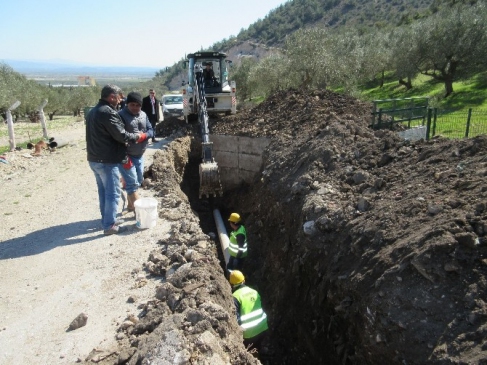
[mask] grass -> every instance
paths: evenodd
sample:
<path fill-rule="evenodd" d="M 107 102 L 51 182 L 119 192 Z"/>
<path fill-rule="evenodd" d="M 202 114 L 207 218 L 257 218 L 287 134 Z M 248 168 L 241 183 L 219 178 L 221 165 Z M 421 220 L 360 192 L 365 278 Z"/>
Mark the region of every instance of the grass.
<path fill-rule="evenodd" d="M 458 81 L 453 83 L 453 92 L 448 98 L 444 98 L 445 92 L 444 84 L 424 75 L 419 75 L 412 80 L 413 89 L 407 90 L 388 74 L 382 88 L 377 86 L 377 81 L 363 86 L 360 90 L 360 98 L 371 101 L 374 100 L 395 99 L 417 97 L 429 97 L 429 107 L 437 108 L 442 112 L 438 115 L 436 127 L 434 131 L 436 135 L 440 134 L 448 138 L 464 138 L 466 129 L 468 110 L 472 108 L 471 128 L 470 126 L 469 137 L 487 133 L 487 72 L 483 72 L 467 80 Z"/>
<path fill-rule="evenodd" d="M 386 76 L 385 82 L 382 88 L 370 83 L 365 85 L 360 88 L 360 93 L 361 97 L 367 100 L 378 100 L 396 98 L 421 97 L 430 97 L 430 106 L 449 110 L 462 111 L 466 111 L 470 108 L 487 110 L 487 72 L 483 72 L 467 80 L 459 81 L 453 83 L 453 92 L 448 98 L 444 98 L 445 92 L 444 84 L 424 75 L 418 75 L 412 81 L 413 88 L 408 90 L 403 86 L 399 84 L 397 80 L 393 79 L 389 76 Z"/>
<path fill-rule="evenodd" d="M 26 150 L 28 142 L 35 143 L 44 138 L 41 123 L 33 123 L 29 121 L 20 121 L 14 123 L 14 134 L 16 146 Z M 83 121 L 82 117 L 64 116 L 55 116 L 51 122 L 47 116 L 46 119 L 46 127 L 49 137 L 53 132 L 67 129 L 75 123 L 78 123 Z M 10 150 L 9 139 L 9 135 L 7 123 L 3 123 L 0 127 L 0 154 Z"/>

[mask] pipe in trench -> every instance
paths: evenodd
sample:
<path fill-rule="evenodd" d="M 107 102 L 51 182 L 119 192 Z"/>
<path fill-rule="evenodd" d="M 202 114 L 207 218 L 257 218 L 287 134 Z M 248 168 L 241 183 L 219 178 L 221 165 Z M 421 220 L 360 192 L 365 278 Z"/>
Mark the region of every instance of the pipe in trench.
<path fill-rule="evenodd" d="M 213 214 L 217 229 L 218 233 L 218 235 L 222 250 L 225 262 L 225 265 L 227 265 L 229 261 L 229 257 L 230 257 L 228 250 L 229 244 L 229 240 L 225 226 L 220 213 L 218 209 L 214 209 Z"/>

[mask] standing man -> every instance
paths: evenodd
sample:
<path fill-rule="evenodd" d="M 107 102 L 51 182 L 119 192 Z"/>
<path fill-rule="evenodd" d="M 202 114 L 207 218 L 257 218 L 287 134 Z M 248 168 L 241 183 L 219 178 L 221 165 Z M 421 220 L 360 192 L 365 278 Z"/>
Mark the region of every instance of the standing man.
<path fill-rule="evenodd" d="M 159 142 L 155 139 L 156 131 L 156 124 L 159 120 L 159 101 L 156 97 L 156 94 L 153 88 L 149 90 L 149 95 L 143 98 L 142 109 L 146 114 L 152 126 L 154 133 L 154 137 L 152 137 L 152 142 Z"/>
<path fill-rule="evenodd" d="M 247 238 L 246 229 L 242 222 L 240 215 L 237 213 L 231 213 L 231 214 L 228 220 L 232 231 L 229 238 L 229 245 L 228 249 L 229 255 L 229 261 L 227 265 L 227 268 L 230 273 L 233 270 L 241 270 L 244 262 L 245 257 L 247 257 Z"/>
<path fill-rule="evenodd" d="M 244 345 L 249 349 L 256 348 L 258 352 L 261 352 L 261 344 L 267 333 L 268 327 L 267 314 L 263 311 L 260 294 L 257 291 L 245 285 L 245 277 L 241 271 L 235 270 L 231 272 L 229 279 L 232 289 L 232 293 L 236 309 L 237 321 L 243 331 Z"/>
<path fill-rule="evenodd" d="M 141 110 L 142 104 L 142 97 L 140 93 L 136 92 L 131 92 L 127 95 L 126 102 L 126 106 L 118 112 L 124 122 L 126 130 L 131 133 L 145 133 L 148 138 L 152 138 L 154 135 L 152 126 L 145 112 Z M 146 140 L 140 143 L 128 143 L 127 152 L 133 163 L 136 170 L 139 185 L 142 185 L 144 169 L 144 157 L 143 155 L 147 148 L 148 141 Z M 128 211 L 134 209 L 133 204 L 129 199 Z"/>
<path fill-rule="evenodd" d="M 86 120 L 87 159 L 96 179 L 98 190 L 100 211 L 102 218 L 102 224 L 105 236 L 122 232 L 124 228 L 117 225 L 116 216 L 121 192 L 120 185 L 120 173 L 125 181 L 128 195 L 136 194 L 138 187 L 135 169 L 128 156 L 126 144 L 130 142 L 142 142 L 147 138 L 145 133 L 130 133 L 125 130 L 124 123 L 115 109 L 120 101 L 121 89 L 114 85 L 105 85 L 101 92 L 101 97 L 98 103 L 89 113 Z"/>

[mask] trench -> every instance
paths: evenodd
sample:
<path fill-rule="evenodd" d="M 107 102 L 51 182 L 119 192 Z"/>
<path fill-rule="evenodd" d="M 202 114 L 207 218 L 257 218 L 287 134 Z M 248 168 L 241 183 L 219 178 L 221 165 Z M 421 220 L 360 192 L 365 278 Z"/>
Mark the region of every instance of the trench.
<path fill-rule="evenodd" d="M 247 284 L 261 293 L 263 305 L 269 320 L 269 332 L 264 344 L 265 352 L 258 357 L 263 364 L 271 365 L 278 364 L 333 364 L 351 365 L 360 362 L 352 362 L 353 348 L 347 342 L 349 328 L 342 320 L 333 315 L 334 309 L 327 306 L 325 298 L 329 288 L 326 278 L 316 278 L 315 271 L 302 262 L 296 274 L 291 273 L 290 268 L 296 265 L 294 258 L 286 256 L 282 243 L 276 242 L 283 223 L 294 219 L 291 211 L 282 210 L 277 222 L 262 222 L 258 217 L 260 210 L 272 209 L 276 206 L 285 207 L 281 202 L 270 199 L 262 200 L 257 209 L 256 194 L 263 194 L 253 190 L 252 184 L 242 183 L 230 189 L 223 186 L 223 197 L 200 199 L 198 195 L 199 189 L 199 165 L 201 160 L 199 151 L 193 151 L 185 168 L 181 188 L 188 198 L 192 209 L 199 217 L 202 231 L 210 236 L 218 231 L 213 216 L 213 209 L 219 209 L 228 233 L 227 217 L 234 211 L 249 219 L 245 221 L 249 242 L 249 254 L 243 268 Z M 218 250 L 219 260 L 224 270 L 225 264 L 222 252 Z M 293 238 L 296 232 L 288 229 L 286 235 Z M 317 295 L 321 297 L 317 300 L 310 298 Z M 216 156 L 215 161 L 220 164 Z"/>

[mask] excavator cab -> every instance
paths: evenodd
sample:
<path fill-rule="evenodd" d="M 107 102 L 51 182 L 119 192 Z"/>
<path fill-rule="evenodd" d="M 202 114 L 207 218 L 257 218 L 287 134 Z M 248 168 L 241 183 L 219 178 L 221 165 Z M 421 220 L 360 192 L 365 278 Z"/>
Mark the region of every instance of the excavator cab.
<path fill-rule="evenodd" d="M 203 69 L 203 75 L 205 86 L 205 90 L 208 89 L 213 88 L 217 88 L 221 85 L 219 81 L 220 77 L 219 76 L 219 68 L 217 64 L 216 67 L 216 73 L 214 68 L 213 67 L 213 61 L 204 61 L 203 63 L 202 61 Z"/>
<path fill-rule="evenodd" d="M 202 69 L 204 72 L 208 67 L 212 72 L 212 77 L 207 79 L 204 84 L 204 90 L 207 103 L 207 111 L 210 113 L 215 113 L 236 114 L 237 103 L 236 92 L 236 85 L 235 81 L 229 81 L 229 72 L 232 61 L 226 59 L 226 54 L 221 52 L 196 52 L 188 55 L 183 67 L 187 68 L 188 72 L 188 82 L 183 83 L 183 87 L 182 91 L 183 97 L 183 110 L 186 121 L 194 121 L 198 112 L 197 99 L 194 94 L 196 86 L 195 69 Z"/>
<path fill-rule="evenodd" d="M 190 59 L 189 64 L 189 70 L 194 69 L 195 66 L 201 66 L 203 70 L 204 79 L 205 83 L 205 93 L 222 93 L 222 68 L 221 66 L 222 60 L 218 59 L 212 59 L 206 58 L 204 59 Z M 189 84 L 194 83 L 194 71 L 192 75 L 190 70 L 190 79 Z"/>

